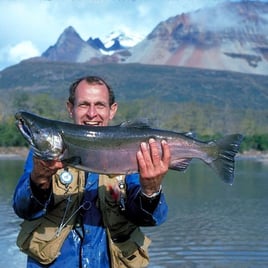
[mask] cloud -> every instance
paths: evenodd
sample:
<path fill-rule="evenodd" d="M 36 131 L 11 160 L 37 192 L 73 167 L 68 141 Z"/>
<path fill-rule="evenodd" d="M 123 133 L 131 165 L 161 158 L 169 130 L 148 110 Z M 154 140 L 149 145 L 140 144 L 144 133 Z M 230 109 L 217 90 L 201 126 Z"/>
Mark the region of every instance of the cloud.
<path fill-rule="evenodd" d="M 12 62 L 16 62 L 32 57 L 40 55 L 40 54 L 39 50 L 35 47 L 31 41 L 24 41 L 22 42 L 17 44 L 9 49 L 9 52 L 7 56 L 9 61 Z"/>
<path fill-rule="evenodd" d="M 12 46 L 1 47 L 0 50 L 0 69 L 17 63 L 25 59 L 31 58 L 32 57 L 39 56 L 41 53 L 38 49 L 32 42 L 28 40 L 29 41 L 23 41 Z"/>

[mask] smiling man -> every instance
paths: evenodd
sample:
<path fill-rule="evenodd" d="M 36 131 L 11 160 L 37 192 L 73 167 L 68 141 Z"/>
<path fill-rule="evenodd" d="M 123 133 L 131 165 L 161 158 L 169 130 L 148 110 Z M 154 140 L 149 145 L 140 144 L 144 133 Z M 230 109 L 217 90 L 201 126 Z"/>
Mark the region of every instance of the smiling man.
<path fill-rule="evenodd" d="M 102 80 L 96 77 L 89 77 L 86 79 L 80 79 L 73 84 L 70 88 L 70 95 L 69 100 L 67 103 L 67 108 L 71 116 L 76 124 L 84 125 L 88 125 L 107 126 L 110 120 L 112 120 L 116 113 L 117 109 L 117 104 L 114 99 L 113 93 L 111 91 L 110 87 Z"/>
<path fill-rule="evenodd" d="M 170 160 L 170 151 L 167 142 L 161 142 L 161 153 L 155 140 L 151 139 L 146 143 L 142 143 L 137 154 L 139 173 L 126 175 L 110 176 L 93 173 L 89 173 L 66 166 L 60 161 L 46 161 L 36 158 L 31 150 L 25 165 L 25 172 L 21 177 L 15 191 L 13 206 L 17 215 L 25 219 L 16 244 L 28 255 L 27 267 L 64 267 L 68 268 L 127 267 L 145 267 L 149 264 L 148 248 L 150 241 L 138 227 L 143 226 L 154 226 L 163 223 L 167 216 L 167 207 L 161 185 L 164 176 L 167 172 Z M 112 89 L 103 79 L 93 76 L 88 76 L 77 80 L 70 87 L 67 109 L 75 124 L 106 127 L 115 115 L 118 107 Z"/>

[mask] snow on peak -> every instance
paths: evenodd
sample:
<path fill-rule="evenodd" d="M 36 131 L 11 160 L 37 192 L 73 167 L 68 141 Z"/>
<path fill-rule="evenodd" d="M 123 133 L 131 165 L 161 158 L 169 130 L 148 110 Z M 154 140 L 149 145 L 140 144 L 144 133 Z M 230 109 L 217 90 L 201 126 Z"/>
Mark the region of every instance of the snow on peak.
<path fill-rule="evenodd" d="M 102 41 L 105 47 L 108 48 L 112 47 L 116 42 L 119 42 L 122 47 L 123 48 L 127 48 L 135 46 L 138 43 L 144 39 L 144 36 L 141 36 L 141 35 L 128 32 L 121 30 L 117 30 L 113 31 L 104 37 Z"/>

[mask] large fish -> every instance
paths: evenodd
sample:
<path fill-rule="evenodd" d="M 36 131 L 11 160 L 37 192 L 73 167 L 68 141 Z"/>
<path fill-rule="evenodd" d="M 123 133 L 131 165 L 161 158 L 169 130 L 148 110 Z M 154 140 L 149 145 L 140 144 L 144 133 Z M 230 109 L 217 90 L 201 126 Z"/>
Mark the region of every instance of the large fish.
<path fill-rule="evenodd" d="M 58 159 L 66 162 L 70 165 L 86 171 L 108 174 L 125 174 L 138 172 L 138 168 L 136 154 L 139 149 L 141 142 L 147 142 L 151 137 L 158 141 L 162 140 L 166 140 L 170 146 L 171 156 L 170 169 L 182 171 L 186 169 L 191 159 L 196 158 L 200 159 L 213 168 L 224 181 L 231 184 L 233 183 L 234 175 L 235 156 L 239 149 L 240 144 L 242 140 L 242 135 L 238 134 L 228 135 L 219 140 L 205 142 L 197 140 L 187 134 L 163 130 L 153 129 L 147 126 L 140 124 L 123 123 L 118 126 L 113 126 L 101 127 L 80 125 L 43 118 L 27 112 L 22 111 L 15 114 L 17 127 L 24 137 L 32 147 L 36 156 L 47 160 Z"/>

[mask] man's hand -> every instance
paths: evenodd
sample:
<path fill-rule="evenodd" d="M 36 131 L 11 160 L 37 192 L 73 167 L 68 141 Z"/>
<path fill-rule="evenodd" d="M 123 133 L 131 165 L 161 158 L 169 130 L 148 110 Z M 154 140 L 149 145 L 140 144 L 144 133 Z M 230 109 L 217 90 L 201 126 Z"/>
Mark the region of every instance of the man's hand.
<path fill-rule="evenodd" d="M 45 190 L 49 189 L 50 188 L 52 175 L 54 175 L 57 171 L 59 169 L 63 168 L 64 166 L 62 162 L 54 160 L 48 161 L 46 161 L 33 157 L 34 165 L 33 169 L 31 173 L 31 179 L 34 184 L 39 188 Z"/>
<path fill-rule="evenodd" d="M 159 191 L 161 186 L 162 180 L 164 176 L 168 171 L 171 155 L 168 143 L 164 140 L 161 141 L 161 146 L 162 152 L 160 151 L 157 142 L 153 139 L 149 139 L 149 145 L 145 143 L 141 143 L 140 149 L 137 154 L 137 158 L 139 167 L 140 177 L 140 181 L 142 192 L 149 196 Z"/>

